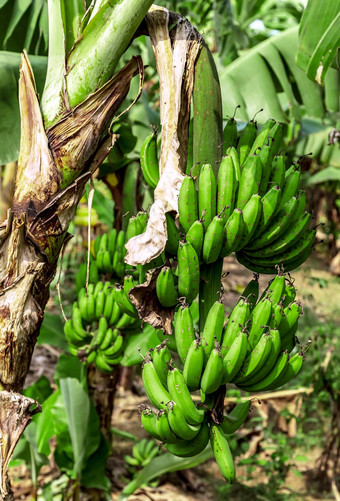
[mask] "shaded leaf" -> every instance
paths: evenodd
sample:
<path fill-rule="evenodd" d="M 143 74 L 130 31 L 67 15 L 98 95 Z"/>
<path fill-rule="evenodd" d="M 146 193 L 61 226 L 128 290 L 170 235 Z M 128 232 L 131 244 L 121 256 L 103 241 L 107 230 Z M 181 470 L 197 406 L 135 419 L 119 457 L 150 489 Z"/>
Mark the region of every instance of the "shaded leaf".
<path fill-rule="evenodd" d="M 159 340 L 157 336 L 156 331 L 151 325 L 146 324 L 144 328 L 140 333 L 128 335 L 124 351 L 124 356 L 120 363 L 123 366 L 130 366 L 138 364 L 142 362 L 142 358 L 141 355 L 145 356 L 148 350 L 158 345 L 159 344 Z"/>
<path fill-rule="evenodd" d="M 203 452 L 196 456 L 189 458 L 181 458 L 168 453 L 164 454 L 153 459 L 142 469 L 135 479 L 126 486 L 119 497 L 119 501 L 123 501 L 128 500 L 129 496 L 133 494 L 138 489 L 143 485 L 148 483 L 153 479 L 169 472 L 179 471 L 185 469 L 194 467 L 213 457 L 213 453 L 209 445 Z"/>
<path fill-rule="evenodd" d="M 313 185 L 326 182 L 333 181 L 340 182 L 340 168 L 332 167 L 334 166 L 330 166 L 311 176 L 308 181 L 308 185 Z"/>
<path fill-rule="evenodd" d="M 56 384 L 59 385 L 61 379 L 66 378 L 75 378 L 79 381 L 84 383 L 84 379 L 86 382 L 86 370 L 84 370 L 84 365 L 80 362 L 78 358 L 74 356 L 66 354 L 62 354 L 59 358 L 54 377 Z"/>
<path fill-rule="evenodd" d="M 46 344 L 58 347 L 68 352 L 68 345 L 64 334 L 63 323 L 59 315 L 53 314 L 46 312 L 44 315 L 44 319 L 41 327 L 39 336 L 37 342 L 39 344 Z"/>
<path fill-rule="evenodd" d="M 340 44 L 340 31 L 339 27 L 340 21 L 340 0 L 325 0 L 321 3 L 320 0 L 309 0 L 300 22 L 298 49 L 296 59 L 298 66 L 305 71 L 308 77 L 312 80 L 316 80 L 319 84 L 323 84 L 327 70 L 333 61 L 337 50 Z"/>

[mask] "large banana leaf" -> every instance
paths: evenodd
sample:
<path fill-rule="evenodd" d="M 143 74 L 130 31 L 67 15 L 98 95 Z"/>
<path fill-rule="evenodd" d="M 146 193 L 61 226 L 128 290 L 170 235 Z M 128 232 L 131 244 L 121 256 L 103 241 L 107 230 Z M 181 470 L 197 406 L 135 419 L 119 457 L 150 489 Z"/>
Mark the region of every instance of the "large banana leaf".
<path fill-rule="evenodd" d="M 334 59 L 337 51 L 340 45 L 340 0 L 309 0 L 300 23 L 298 48 L 296 60 L 299 67 L 305 71 L 308 77 L 312 80 L 316 80 L 319 84 L 323 84 L 325 80 L 325 75 Z"/>
<path fill-rule="evenodd" d="M 0 164 L 16 161 L 18 157 L 20 138 L 20 118 L 18 98 L 18 84 L 20 60 L 21 56 L 17 53 L 0 51 L 0 112 L 1 116 L 0 127 Z M 32 65 L 35 77 L 38 93 L 41 94 L 44 85 L 47 63 L 47 58 L 43 56 L 30 56 L 30 61 Z"/>
<path fill-rule="evenodd" d="M 19 52 L 24 48 L 29 52 L 36 54 L 44 55 L 47 53 L 48 41 L 48 27 L 47 4 L 47 0 L 0 0 L 0 47 L 6 50 Z"/>
<path fill-rule="evenodd" d="M 325 89 L 320 88 L 316 83 L 310 81 L 305 74 L 295 63 L 298 35 L 298 27 L 293 27 L 257 45 L 240 57 L 227 67 L 220 71 L 220 81 L 222 89 L 223 114 L 232 115 L 236 106 L 241 104 L 241 108 L 237 113 L 237 117 L 245 121 L 250 120 L 261 107 L 265 111 L 256 117 L 260 121 L 270 117 L 284 122 L 288 121 L 288 117 L 300 120 L 305 116 L 322 119 L 328 111 L 333 112 L 339 111 L 339 73 L 334 69 L 330 67 L 325 80 Z"/>

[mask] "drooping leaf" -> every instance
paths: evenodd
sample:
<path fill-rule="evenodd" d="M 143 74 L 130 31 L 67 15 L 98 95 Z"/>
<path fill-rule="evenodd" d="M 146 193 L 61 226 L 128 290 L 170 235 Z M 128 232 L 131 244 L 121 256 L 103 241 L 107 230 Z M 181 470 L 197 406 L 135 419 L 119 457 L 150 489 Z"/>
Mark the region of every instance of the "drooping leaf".
<path fill-rule="evenodd" d="M 79 475 L 84 465 L 84 461 L 87 437 L 87 426 L 90 413 L 90 407 L 89 398 L 78 380 L 73 378 L 60 379 L 60 387 L 64 402 L 70 436 L 72 445 L 74 460 L 74 471 Z"/>
<path fill-rule="evenodd" d="M 153 479 L 169 472 L 177 471 L 194 467 L 213 457 L 213 453 L 209 444 L 208 446 L 204 451 L 196 456 L 188 458 L 183 458 L 175 456 L 170 453 L 166 453 L 151 460 L 139 473 L 134 480 L 129 483 L 124 489 L 118 499 L 122 501 L 128 500 L 133 493 L 143 485 L 148 483 Z"/>
<path fill-rule="evenodd" d="M 237 113 L 237 118 L 246 121 L 250 120 L 260 108 L 264 108 L 264 112 L 258 115 L 257 120 L 264 121 L 269 117 L 282 121 L 288 121 L 287 111 L 290 110 L 291 117 L 299 120 L 304 116 L 321 118 L 325 115 L 328 103 L 332 100 L 338 99 L 340 86 L 333 83 L 328 89 L 332 96 L 325 100 L 323 91 L 317 84 L 310 81 L 300 68 L 296 67 L 295 58 L 297 43 L 297 27 L 293 27 L 259 44 L 234 61 L 224 69 L 220 69 L 220 80 L 222 89 L 223 111 L 224 115 L 232 115 L 236 105 L 240 104 L 241 108 Z"/>
<path fill-rule="evenodd" d="M 59 315 L 53 314 L 46 312 L 44 315 L 44 319 L 41 327 L 39 336 L 37 342 L 39 344 L 47 344 L 58 347 L 64 350 L 64 351 L 68 351 L 68 345 L 64 335 L 63 324 Z"/>
<path fill-rule="evenodd" d="M 141 355 L 145 356 L 148 350 L 156 346 L 160 343 L 158 336 L 157 338 L 156 330 L 150 325 L 146 324 L 144 328 L 140 333 L 134 334 L 127 336 L 126 346 L 125 346 L 123 359 L 120 362 L 122 366 L 130 366 L 135 365 L 142 362 L 142 358 Z"/>
<path fill-rule="evenodd" d="M 332 167 L 334 166 L 329 166 L 315 174 L 310 177 L 308 181 L 308 185 L 312 185 L 333 181 L 340 182 L 340 168 Z"/>
<path fill-rule="evenodd" d="M 41 375 L 35 382 L 23 391 L 23 394 L 28 397 L 38 401 L 41 405 L 51 394 L 53 390 L 52 389 L 50 382 L 46 376 Z"/>
<path fill-rule="evenodd" d="M 340 45 L 340 0 L 325 0 L 321 2 L 318 0 L 309 0 L 300 23 L 298 49 L 296 59 L 298 66 L 305 71 L 307 75 L 311 80 L 315 80 L 320 84 L 324 83 L 326 73 L 334 59 L 336 52 Z"/>
<path fill-rule="evenodd" d="M 84 366 L 80 362 L 78 358 L 74 356 L 66 354 L 62 354 L 59 358 L 55 373 L 54 375 L 54 379 L 57 385 L 59 385 L 61 379 L 66 378 L 75 378 L 79 381 L 84 385 L 84 379 L 86 382 L 86 371 L 84 371 Z"/>
<path fill-rule="evenodd" d="M 43 454 L 48 455 L 50 452 L 49 440 L 52 438 L 55 433 L 55 423 L 52 411 L 58 399 L 61 399 L 61 394 L 59 389 L 51 394 L 47 400 L 45 400 L 42 406 L 42 412 L 34 417 L 37 425 L 36 431 L 37 443 L 37 447 L 39 452 Z"/>

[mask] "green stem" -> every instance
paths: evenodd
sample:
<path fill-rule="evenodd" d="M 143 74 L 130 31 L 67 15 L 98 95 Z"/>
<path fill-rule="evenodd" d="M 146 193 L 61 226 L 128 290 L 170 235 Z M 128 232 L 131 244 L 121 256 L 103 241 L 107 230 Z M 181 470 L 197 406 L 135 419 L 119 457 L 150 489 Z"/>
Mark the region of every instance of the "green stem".
<path fill-rule="evenodd" d="M 200 271 L 201 277 L 199 296 L 199 308 L 200 328 L 200 332 L 202 332 L 205 322 L 208 313 L 213 303 L 219 299 L 220 295 L 219 295 L 221 288 L 221 280 L 223 264 L 223 259 L 218 259 L 217 261 L 211 264 L 205 265 L 202 266 Z"/>

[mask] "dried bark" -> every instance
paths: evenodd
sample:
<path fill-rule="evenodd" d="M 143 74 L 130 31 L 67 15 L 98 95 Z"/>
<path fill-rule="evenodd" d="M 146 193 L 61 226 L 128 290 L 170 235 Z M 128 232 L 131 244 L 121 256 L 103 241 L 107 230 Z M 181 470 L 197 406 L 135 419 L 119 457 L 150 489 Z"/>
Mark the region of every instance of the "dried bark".
<path fill-rule="evenodd" d="M 61 248 L 70 236 L 67 231 L 87 182 L 93 172 L 105 158 L 114 144 L 116 137 L 108 132 L 108 127 L 114 115 L 128 92 L 132 77 L 142 71 L 141 58 L 134 58 L 108 82 L 74 109 L 65 113 L 56 125 L 45 131 L 32 71 L 26 54 L 24 54 L 20 71 L 19 88 L 19 100 L 22 124 L 20 151 L 12 205 L 7 220 L 0 224 L 0 427 L 2 438 L 0 445 L 0 461 L 1 495 L 3 499 L 11 499 L 7 481 L 7 466 L 15 445 L 30 418 L 28 400 L 20 394 L 28 371 L 34 347 L 43 318 L 44 309 L 49 297 L 49 286 L 56 272 L 57 261 Z M 8 391 L 15 405 L 8 405 Z"/>

